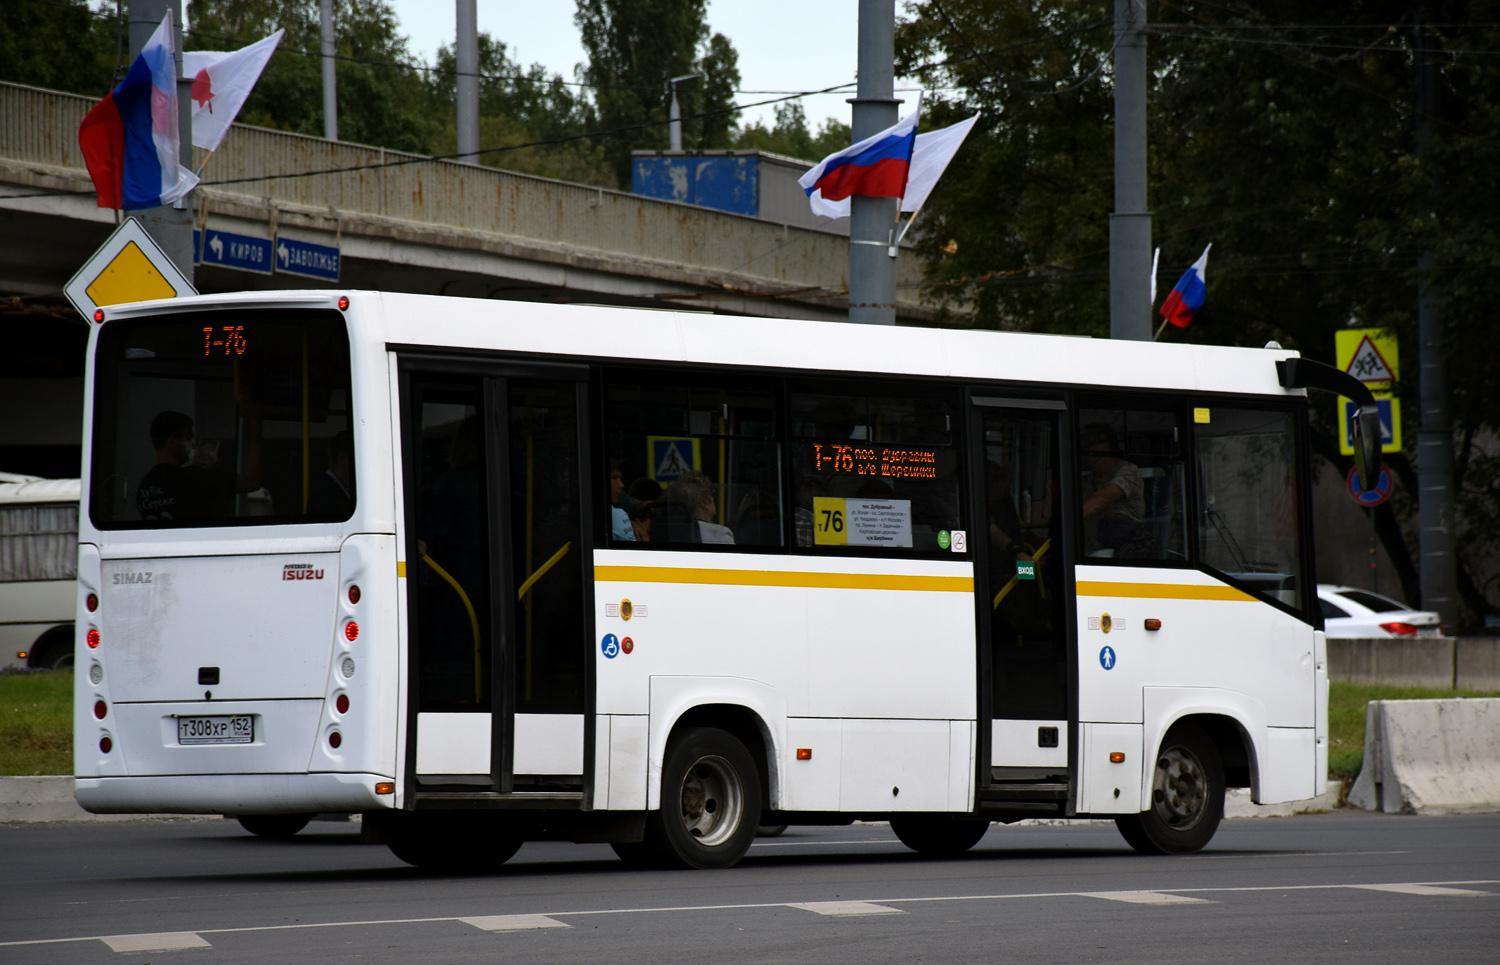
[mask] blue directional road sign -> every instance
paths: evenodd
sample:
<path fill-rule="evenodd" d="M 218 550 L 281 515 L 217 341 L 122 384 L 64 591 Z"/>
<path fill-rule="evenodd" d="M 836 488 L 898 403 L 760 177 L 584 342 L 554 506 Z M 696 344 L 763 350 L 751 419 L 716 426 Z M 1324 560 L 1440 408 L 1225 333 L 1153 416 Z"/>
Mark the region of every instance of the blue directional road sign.
<path fill-rule="evenodd" d="M 194 249 L 196 263 L 268 275 L 272 273 L 272 246 L 270 240 L 241 235 L 208 228 L 206 232 L 195 232 Z"/>
<path fill-rule="evenodd" d="M 277 272 L 328 281 L 338 281 L 340 273 L 340 252 L 338 248 L 281 238 L 276 241 L 275 256 L 275 268 Z"/>

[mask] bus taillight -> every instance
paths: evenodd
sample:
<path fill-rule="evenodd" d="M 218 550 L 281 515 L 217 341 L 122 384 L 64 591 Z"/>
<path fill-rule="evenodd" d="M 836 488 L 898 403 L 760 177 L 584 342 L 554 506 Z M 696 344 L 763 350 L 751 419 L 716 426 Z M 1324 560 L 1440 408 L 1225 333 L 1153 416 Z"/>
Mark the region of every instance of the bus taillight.
<path fill-rule="evenodd" d="M 100 738 L 99 744 L 100 752 L 108 754 L 112 749 L 112 740 L 110 736 L 106 734 Z"/>
<path fill-rule="evenodd" d="M 351 584 L 347 594 L 350 605 L 358 604 L 361 598 L 361 591 L 359 585 Z"/>
<path fill-rule="evenodd" d="M 330 733 L 328 740 L 330 747 L 336 749 L 340 747 L 342 742 L 341 734 L 337 730 Z"/>
<path fill-rule="evenodd" d="M 341 715 L 348 712 L 350 704 L 349 697 L 345 694 L 339 694 L 335 702 L 336 709 Z"/>
<path fill-rule="evenodd" d="M 359 634 L 359 625 L 354 621 L 349 621 L 344 628 L 344 633 L 347 640 L 352 641 L 356 640 Z"/>
<path fill-rule="evenodd" d="M 107 714 L 107 707 L 106 702 L 101 699 L 96 702 L 93 709 L 95 717 L 98 719 L 103 719 Z"/>
<path fill-rule="evenodd" d="M 87 630 L 86 641 L 89 648 L 94 649 L 99 647 L 101 639 L 99 631 L 94 628 Z"/>
<path fill-rule="evenodd" d="M 86 607 L 89 612 L 94 612 L 97 610 L 99 601 L 97 594 L 90 592 L 86 598 Z"/>

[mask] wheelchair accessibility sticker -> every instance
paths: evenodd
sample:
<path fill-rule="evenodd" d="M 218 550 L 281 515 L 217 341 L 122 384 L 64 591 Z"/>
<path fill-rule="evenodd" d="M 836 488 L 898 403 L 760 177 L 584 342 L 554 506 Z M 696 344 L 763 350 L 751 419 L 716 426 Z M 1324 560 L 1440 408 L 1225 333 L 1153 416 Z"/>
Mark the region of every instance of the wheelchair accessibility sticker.
<path fill-rule="evenodd" d="M 601 649 L 603 654 L 606 658 L 613 659 L 619 654 L 620 650 L 619 639 L 613 634 L 606 634 L 603 638 L 601 645 Z"/>
<path fill-rule="evenodd" d="M 1116 663 L 1116 653 L 1111 647 L 1106 646 L 1101 649 L 1099 656 L 1101 667 L 1107 671 L 1113 669 Z"/>

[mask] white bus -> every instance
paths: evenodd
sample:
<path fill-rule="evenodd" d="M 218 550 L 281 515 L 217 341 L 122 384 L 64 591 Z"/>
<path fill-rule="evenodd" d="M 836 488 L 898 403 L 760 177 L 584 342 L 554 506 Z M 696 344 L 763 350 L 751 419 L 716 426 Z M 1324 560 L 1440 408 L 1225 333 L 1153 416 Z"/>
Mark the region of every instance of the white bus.
<path fill-rule="evenodd" d="M 73 667 L 74 641 L 73 611 L 75 604 L 78 516 L 80 483 L 78 479 L 48 479 L 0 471 L 0 667 L 64 670 Z"/>
<path fill-rule="evenodd" d="M 1327 668 L 1309 532 L 1308 411 L 1292 352 L 893 328 L 359 292 L 258 292 L 116 306 L 91 337 L 77 602 L 76 797 L 91 812 L 228 813 L 263 831 L 294 831 L 312 812 L 361 812 L 365 834 L 413 864 L 439 868 L 495 867 L 533 837 L 609 842 L 626 862 L 709 867 L 736 863 L 761 825 L 888 820 L 906 845 L 936 855 L 967 850 L 994 821 L 1109 816 L 1138 851 L 1194 852 L 1211 839 L 1227 787 L 1249 787 L 1259 803 L 1311 798 L 1325 786 Z"/>

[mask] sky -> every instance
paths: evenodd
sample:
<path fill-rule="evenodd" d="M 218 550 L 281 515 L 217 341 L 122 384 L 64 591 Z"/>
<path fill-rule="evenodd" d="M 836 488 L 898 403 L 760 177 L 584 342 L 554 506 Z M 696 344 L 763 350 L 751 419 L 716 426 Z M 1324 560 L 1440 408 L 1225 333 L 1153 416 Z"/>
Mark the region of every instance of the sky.
<path fill-rule="evenodd" d="M 807 91 L 855 80 L 858 0 L 710 0 L 707 20 L 711 31 L 725 34 L 737 48 L 743 90 Z M 574 80 L 574 66 L 586 59 L 573 18 L 574 0 L 477 0 L 478 29 L 506 42 L 511 58 L 527 66 L 538 61 L 567 80 Z M 439 45 L 453 43 L 455 28 L 454 0 L 392 0 L 403 33 L 408 36 L 413 53 L 433 63 Z M 811 129 L 816 130 L 827 116 L 849 123 L 850 107 L 844 100 L 853 93 L 809 97 L 803 101 Z M 761 120 L 771 127 L 774 119 L 773 105 L 745 111 L 740 123 Z M 737 102 L 767 99 L 772 95 L 741 94 Z"/>

